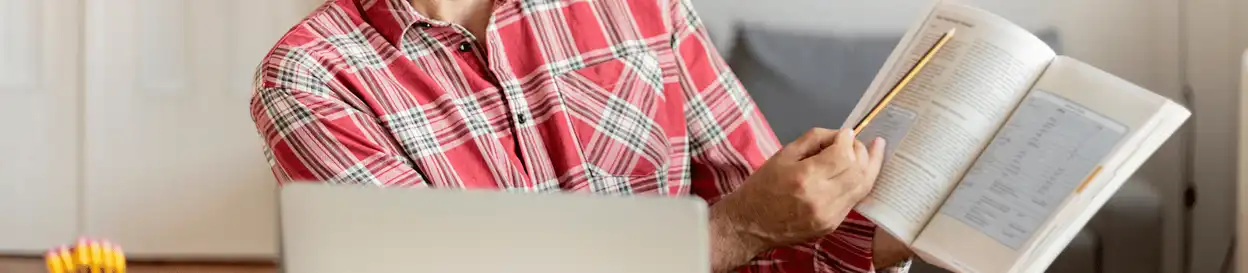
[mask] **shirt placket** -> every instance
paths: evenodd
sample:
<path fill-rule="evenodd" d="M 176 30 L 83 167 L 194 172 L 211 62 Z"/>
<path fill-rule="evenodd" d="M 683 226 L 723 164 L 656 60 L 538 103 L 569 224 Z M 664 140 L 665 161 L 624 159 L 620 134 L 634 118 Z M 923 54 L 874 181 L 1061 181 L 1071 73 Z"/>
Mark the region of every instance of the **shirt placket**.
<path fill-rule="evenodd" d="M 495 1 L 494 13 L 487 29 L 491 29 L 484 38 L 484 47 L 488 52 L 481 51 L 485 56 L 481 60 L 487 64 L 488 71 L 499 88 L 503 99 L 509 111 L 510 122 L 516 153 L 521 160 L 525 178 L 523 187 L 516 190 L 535 192 L 560 191 L 558 176 L 553 167 L 547 145 L 538 127 L 540 122 L 533 111 L 534 104 L 540 104 L 540 101 L 531 101 L 530 97 L 539 100 L 548 97 L 538 93 L 544 90 L 527 90 L 523 88 L 520 79 L 503 52 L 507 54 L 541 54 L 523 46 L 508 47 L 509 43 L 527 38 L 515 37 L 503 37 L 505 32 L 492 31 L 497 27 L 496 19 L 507 17 L 506 11 L 520 9 L 520 1 L 500 1 Z"/>
<path fill-rule="evenodd" d="M 483 37 L 475 37 L 463 27 L 455 26 L 465 38 L 457 47 L 465 59 L 473 62 L 475 68 L 494 85 L 508 111 L 507 112 L 509 122 L 510 140 L 499 140 L 500 144 L 510 147 L 518 166 L 513 164 L 513 174 L 509 184 L 512 190 L 529 191 L 535 190 L 530 174 L 530 155 L 526 143 L 530 143 L 532 134 L 528 133 L 531 129 L 532 122 L 529 114 L 527 101 L 519 85 L 508 85 L 502 83 L 509 82 L 514 82 L 515 77 L 510 71 L 494 69 L 487 50 L 492 46 L 491 41 L 478 39 Z"/>
<path fill-rule="evenodd" d="M 479 76 L 493 85 L 495 92 L 503 92 L 498 96 L 474 96 L 475 90 L 468 88 L 454 92 L 455 100 L 476 100 L 481 97 L 488 101 L 477 101 L 457 103 L 462 109 L 466 105 L 473 105 L 461 110 L 465 115 L 470 131 L 476 132 L 487 131 L 491 133 L 473 133 L 473 137 L 477 142 L 494 146 L 497 149 L 483 149 L 483 157 L 494 171 L 498 172 L 497 187 L 508 189 L 525 190 L 530 189 L 526 172 L 525 156 L 517 130 L 521 125 L 529 122 L 528 117 L 515 115 L 513 98 L 505 88 L 500 86 L 500 80 L 497 74 L 488 68 L 487 54 L 470 32 L 461 26 L 452 24 L 423 22 L 415 24 L 420 28 L 439 38 L 436 43 L 428 45 L 440 48 L 439 52 L 460 65 L 458 73 L 467 81 L 474 76 Z M 505 130 L 511 130 L 511 137 L 501 139 L 492 133 L 495 129 L 489 122 L 492 118 L 482 107 L 496 103 L 495 98 L 501 98 L 508 111 L 509 127 Z"/>

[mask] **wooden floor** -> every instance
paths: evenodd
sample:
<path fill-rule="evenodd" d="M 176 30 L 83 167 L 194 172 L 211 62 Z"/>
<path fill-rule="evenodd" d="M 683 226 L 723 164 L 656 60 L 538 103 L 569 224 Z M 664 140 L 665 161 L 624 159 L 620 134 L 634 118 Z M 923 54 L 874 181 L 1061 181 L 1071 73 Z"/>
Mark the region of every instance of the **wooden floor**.
<path fill-rule="evenodd" d="M 132 263 L 128 265 L 127 273 L 168 273 L 172 272 L 181 273 L 273 273 L 277 272 L 276 267 L 271 265 L 245 264 L 239 265 L 217 264 L 200 263 L 190 264 L 166 263 Z M 41 258 L 28 258 L 0 257 L 0 272 L 7 273 L 45 273 L 47 272 L 44 262 Z"/>

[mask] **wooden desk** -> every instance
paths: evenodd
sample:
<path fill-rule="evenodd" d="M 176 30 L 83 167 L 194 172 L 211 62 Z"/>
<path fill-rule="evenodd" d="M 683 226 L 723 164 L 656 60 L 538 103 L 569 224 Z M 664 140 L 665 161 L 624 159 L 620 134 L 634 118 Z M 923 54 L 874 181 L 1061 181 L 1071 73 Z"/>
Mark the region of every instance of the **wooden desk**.
<path fill-rule="evenodd" d="M 276 273 L 277 269 L 274 265 L 248 264 L 233 265 L 227 264 L 191 263 L 134 263 L 129 265 L 127 273 L 166 273 L 170 272 L 187 273 Z M 43 259 L 39 258 L 28 258 L 0 257 L 0 272 L 9 273 L 46 273 L 47 271 Z"/>

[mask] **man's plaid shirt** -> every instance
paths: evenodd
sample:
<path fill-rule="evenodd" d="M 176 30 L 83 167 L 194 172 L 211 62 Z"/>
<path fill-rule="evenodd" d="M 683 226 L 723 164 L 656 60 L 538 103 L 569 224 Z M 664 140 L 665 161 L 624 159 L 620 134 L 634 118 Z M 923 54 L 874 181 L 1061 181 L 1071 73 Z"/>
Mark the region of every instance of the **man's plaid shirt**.
<path fill-rule="evenodd" d="M 475 37 L 463 27 L 423 17 L 405 0 L 330 0 L 289 31 L 261 63 L 250 109 L 274 173 L 280 182 L 311 181 L 397 186 L 492 189 L 527 192 L 570 191 L 609 195 L 696 195 L 712 203 L 735 189 L 780 146 L 751 99 L 711 45 L 703 26 L 687 0 L 496 0 L 486 37 Z M 746 272 L 870 272 L 873 224 L 854 212 L 835 233 L 808 243 L 761 253 L 751 265 L 740 268 Z"/>

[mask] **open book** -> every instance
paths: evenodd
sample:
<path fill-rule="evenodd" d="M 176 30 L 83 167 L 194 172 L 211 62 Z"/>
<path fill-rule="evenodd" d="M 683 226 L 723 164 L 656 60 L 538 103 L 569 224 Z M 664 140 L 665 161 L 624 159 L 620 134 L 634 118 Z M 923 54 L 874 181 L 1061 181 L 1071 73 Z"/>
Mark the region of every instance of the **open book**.
<path fill-rule="evenodd" d="M 960 272 L 1043 272 L 1086 223 L 1154 151 L 1190 116 L 1190 112 L 1179 104 L 1077 60 L 1059 55 L 1027 30 L 987 12 L 957 3 L 936 3 L 920 23 L 909 29 L 842 128 L 849 128 L 871 109 L 945 31 L 957 27 L 957 34 L 857 137 L 865 141 L 880 135 L 888 141 L 886 161 L 873 191 L 856 209 L 908 245 L 927 263 Z"/>

